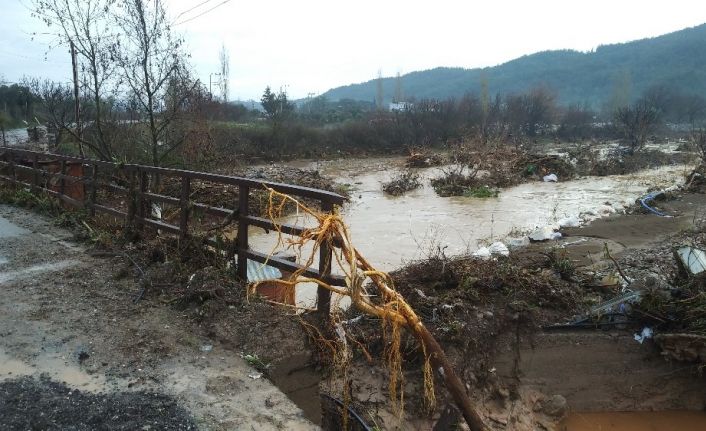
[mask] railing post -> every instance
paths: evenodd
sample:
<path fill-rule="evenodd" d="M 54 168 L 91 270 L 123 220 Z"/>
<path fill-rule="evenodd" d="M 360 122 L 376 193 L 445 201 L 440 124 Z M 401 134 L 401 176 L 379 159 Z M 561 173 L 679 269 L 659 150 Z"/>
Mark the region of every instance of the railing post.
<path fill-rule="evenodd" d="M 138 217 L 143 220 L 147 217 L 147 206 L 149 201 L 145 199 L 145 195 L 148 191 L 149 183 L 149 177 L 147 173 L 138 168 L 138 180 L 139 184 L 138 187 L 139 189 L 137 197 L 137 208 L 136 208 Z M 144 223 L 141 224 L 140 230 L 144 227 Z"/>
<path fill-rule="evenodd" d="M 245 219 L 248 215 L 249 185 L 239 184 L 238 211 L 238 231 L 236 240 L 237 254 L 237 269 L 238 275 L 243 281 L 247 282 L 247 261 L 248 239 L 248 225 Z"/>
<path fill-rule="evenodd" d="M 137 197 L 136 188 L 135 171 L 130 170 L 128 174 L 129 176 L 129 184 L 127 204 L 128 204 L 126 219 L 126 232 L 133 236 L 134 232 L 135 223 L 136 207 L 136 203 Z"/>
<path fill-rule="evenodd" d="M 15 158 L 14 153 L 11 153 L 9 158 L 9 162 L 11 171 L 11 177 L 13 182 L 13 186 L 17 184 L 17 176 L 15 164 Z"/>
<path fill-rule="evenodd" d="M 190 196 L 190 178 L 187 176 L 182 176 L 182 184 L 180 200 L 180 238 L 183 239 L 188 236 L 189 202 Z"/>
<path fill-rule="evenodd" d="M 330 276 L 331 272 L 332 250 L 329 243 L 322 242 L 319 247 L 319 271 L 320 279 L 324 280 Z M 330 315 L 331 297 L 331 291 L 321 286 L 317 286 L 317 312 L 324 315 Z M 334 208 L 333 204 L 328 201 L 321 201 L 321 208 L 323 213 L 332 213 Z"/>
<path fill-rule="evenodd" d="M 98 173 L 98 166 L 95 164 L 91 164 L 91 180 L 89 190 L 89 207 L 91 216 L 95 216 L 96 194 L 97 189 Z"/>
<path fill-rule="evenodd" d="M 61 173 L 59 192 L 61 196 L 65 195 L 66 182 L 64 177 L 66 174 L 66 162 L 65 160 L 61 160 L 60 165 L 61 166 L 60 171 L 60 175 Z"/>
<path fill-rule="evenodd" d="M 39 165 L 38 156 L 36 153 L 33 157 L 33 170 L 34 168 L 33 177 L 33 183 L 35 191 L 38 191 L 40 188 L 40 184 Z"/>

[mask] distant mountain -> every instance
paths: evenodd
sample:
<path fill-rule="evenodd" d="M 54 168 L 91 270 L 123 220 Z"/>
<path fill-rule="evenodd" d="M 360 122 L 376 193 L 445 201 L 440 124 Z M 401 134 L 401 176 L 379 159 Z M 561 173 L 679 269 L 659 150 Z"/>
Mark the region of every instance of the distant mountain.
<path fill-rule="evenodd" d="M 494 67 L 470 69 L 442 67 L 405 74 L 400 78 L 405 99 L 440 98 L 461 97 L 466 92 L 480 93 L 481 81 L 486 80 L 490 95 L 523 92 L 535 86 L 543 85 L 553 90 L 561 104 L 588 103 L 595 108 L 600 108 L 619 93 L 634 100 L 646 89 L 654 85 L 662 85 L 690 94 L 706 95 L 706 23 L 698 26 L 656 37 L 625 43 L 600 46 L 594 51 L 584 53 L 571 50 L 546 51 L 524 56 Z M 349 85 L 332 89 L 322 94 L 331 100 L 349 99 L 371 101 L 376 97 L 376 79 L 363 83 Z M 383 88 L 386 101 L 391 101 L 396 86 L 394 78 L 383 78 Z"/>

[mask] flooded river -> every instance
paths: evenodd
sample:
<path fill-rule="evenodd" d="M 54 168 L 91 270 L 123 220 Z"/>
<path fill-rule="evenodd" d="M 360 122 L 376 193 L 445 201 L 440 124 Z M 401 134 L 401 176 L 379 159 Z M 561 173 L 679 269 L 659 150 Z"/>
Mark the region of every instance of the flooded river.
<path fill-rule="evenodd" d="M 319 169 L 321 173 L 351 187 L 351 202 L 344 207 L 342 214 L 350 229 L 353 243 L 368 260 L 382 270 L 393 270 L 413 260 L 424 258 L 440 249 L 448 256 L 475 251 L 484 244 L 511 236 L 520 236 L 537 227 L 555 224 L 559 219 L 587 212 L 607 212 L 612 208 L 617 210 L 633 202 L 651 187 L 668 187 L 682 182 L 688 168 L 684 166 L 671 166 L 624 176 L 592 177 L 554 183 L 533 182 L 502 190 L 498 198 L 438 197 L 429 184 L 429 179 L 441 174 L 441 168 L 420 169 L 424 186 L 403 196 L 391 197 L 382 192 L 381 183 L 388 180 L 402 169 L 404 160 L 400 158 L 373 159 L 291 163 L 294 167 Z M 276 240 L 274 234 L 265 235 L 261 229 L 252 229 L 250 245 L 259 250 L 270 250 Z M 313 306 L 315 287 L 302 285 L 297 291 L 297 302 L 303 306 Z M 305 226 L 308 221 L 294 214 L 283 221 Z"/>

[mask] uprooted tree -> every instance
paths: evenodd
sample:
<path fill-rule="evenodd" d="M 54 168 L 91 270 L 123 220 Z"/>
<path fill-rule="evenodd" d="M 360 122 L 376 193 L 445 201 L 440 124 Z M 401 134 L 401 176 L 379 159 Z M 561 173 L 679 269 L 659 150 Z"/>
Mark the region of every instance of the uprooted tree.
<path fill-rule="evenodd" d="M 290 196 L 269 189 L 268 216 L 278 229 L 279 239 L 276 248 L 285 247 L 295 250 L 304 261 L 301 269 L 293 273 L 289 279 L 276 281 L 291 289 L 300 283 L 312 282 L 338 295 L 350 297 L 353 306 L 365 313 L 380 319 L 392 328 L 386 336 L 390 337 L 387 347 L 386 356 L 390 370 L 390 396 L 395 402 L 399 401 L 399 410 L 402 411 L 402 391 L 398 391 L 401 375 L 400 329 L 405 328 L 417 339 L 424 355 L 424 390 L 426 399 L 433 404 L 434 397 L 433 370 L 438 371 L 454 401 L 459 408 L 472 431 L 478 431 L 486 429 L 464 386 L 442 348 L 412 308 L 395 288 L 392 278 L 386 273 L 375 269 L 353 245 L 346 225 L 338 214 L 323 214 L 309 208 Z M 346 287 L 333 286 L 321 280 L 302 276 L 305 270 L 312 267 L 320 247 L 329 247 L 334 250 L 333 256 L 338 268 L 345 273 Z M 281 218 L 284 208 L 293 203 L 299 211 L 316 220 L 316 226 L 304 229 L 298 238 L 284 240 L 276 220 Z M 337 325 L 337 331 L 343 331 L 341 325 Z M 401 398 L 396 401 L 397 393 Z"/>

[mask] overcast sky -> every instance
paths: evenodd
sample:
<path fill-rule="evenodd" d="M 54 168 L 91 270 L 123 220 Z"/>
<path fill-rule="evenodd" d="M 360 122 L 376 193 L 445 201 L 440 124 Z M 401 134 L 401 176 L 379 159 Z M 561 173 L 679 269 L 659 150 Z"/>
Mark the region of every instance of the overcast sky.
<path fill-rule="evenodd" d="M 375 77 L 380 69 L 385 76 L 442 66 L 478 67 L 492 66 L 526 54 L 553 49 L 591 50 L 602 44 L 622 42 L 663 34 L 706 22 L 706 7 L 693 0 L 648 1 L 630 0 L 594 0 L 590 1 L 552 0 L 517 1 L 499 0 L 483 2 L 439 0 L 432 1 L 362 0 L 343 2 L 332 0 L 166 0 L 167 8 L 177 24 L 174 28 L 185 36 L 195 71 L 207 86 L 210 72 L 218 72 L 218 53 L 222 44 L 229 50 L 231 59 L 231 99 L 258 99 L 267 84 L 276 89 L 284 87 L 292 98 L 306 97 L 308 93 L 319 94 L 332 87 L 366 81 Z M 26 6 L 30 0 L 0 0 L 2 23 L 0 27 L 0 78 L 13 83 L 25 75 L 70 81 L 70 57 L 63 46 L 50 50 L 46 58 L 47 38 L 40 35 L 32 39 L 32 33 L 47 31 L 42 22 L 32 17 Z"/>

